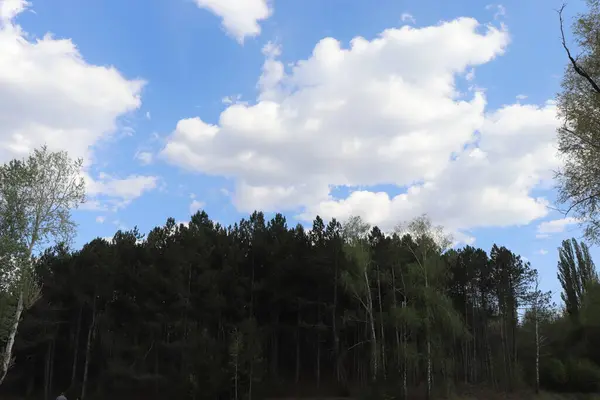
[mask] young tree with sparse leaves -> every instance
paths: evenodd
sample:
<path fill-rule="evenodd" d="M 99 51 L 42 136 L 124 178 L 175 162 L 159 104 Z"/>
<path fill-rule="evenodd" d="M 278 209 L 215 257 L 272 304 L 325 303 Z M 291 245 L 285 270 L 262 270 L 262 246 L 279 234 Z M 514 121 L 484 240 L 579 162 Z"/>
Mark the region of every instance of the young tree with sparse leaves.
<path fill-rule="evenodd" d="M 32 265 L 34 251 L 53 241 L 68 242 L 75 230 L 75 225 L 71 218 L 70 211 L 84 201 L 84 182 L 80 174 L 82 161 L 70 159 L 66 152 L 50 152 L 46 146 L 34 151 L 29 157 L 22 160 L 14 160 L 0 167 L 0 244 L 6 282 L 3 296 L 17 300 L 12 310 L 13 317 L 3 319 L 9 325 L 6 339 L 2 341 L 3 349 L 0 364 L 0 385 L 4 380 L 12 362 L 13 347 L 23 311 L 29 308 L 39 298 L 39 289 L 33 275 Z M 6 305 L 2 312 L 6 314 Z"/>

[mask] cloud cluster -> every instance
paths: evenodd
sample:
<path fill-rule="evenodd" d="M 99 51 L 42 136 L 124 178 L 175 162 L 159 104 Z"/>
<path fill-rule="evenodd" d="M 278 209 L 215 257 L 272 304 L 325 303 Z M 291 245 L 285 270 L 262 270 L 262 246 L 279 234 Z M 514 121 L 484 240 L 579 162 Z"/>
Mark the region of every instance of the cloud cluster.
<path fill-rule="evenodd" d="M 221 18 L 224 29 L 239 42 L 243 43 L 246 37 L 257 36 L 262 31 L 259 22 L 270 17 L 273 11 L 269 4 L 269 0 L 195 0 L 197 6 L 208 10 Z"/>
<path fill-rule="evenodd" d="M 434 26 L 414 28 L 408 26 L 386 30 L 373 40 L 355 37 L 347 48 L 333 38 L 325 38 L 318 43 L 308 59 L 299 61 L 287 70 L 278 58 L 280 50 L 271 45 L 258 83 L 259 95 L 254 105 L 231 104 L 222 113 L 216 125 L 197 117 L 180 120 L 160 155 L 171 163 L 193 171 L 235 178 L 236 186 L 233 200 L 239 210 L 294 210 L 307 221 L 318 214 L 326 218 L 359 214 L 369 222 L 388 228 L 400 221 L 426 212 L 453 231 L 483 226 L 502 226 L 528 223 L 547 214 L 546 200 L 532 196 L 532 190 L 551 178 L 550 171 L 558 162 L 553 144 L 557 122 L 555 105 L 550 102 L 539 106 L 527 104 L 508 105 L 493 111 L 487 111 L 484 91 L 475 87 L 461 88 L 460 83 L 478 67 L 503 54 L 509 43 L 509 34 L 504 26 L 482 25 L 472 18 L 459 18 Z M 334 198 L 332 189 L 337 186 L 350 186 L 354 191 L 346 198 Z M 375 187 L 382 184 L 395 186 L 400 194 L 393 196 Z"/>
<path fill-rule="evenodd" d="M 30 7 L 29 3 L 23 0 L 1 0 L 0 5 L 0 94 L 0 163 L 25 156 L 34 148 L 45 144 L 52 150 L 67 150 L 73 158 L 83 158 L 88 167 L 93 161 L 92 146 L 116 131 L 118 118 L 139 108 L 141 104 L 141 92 L 145 81 L 138 79 L 130 80 L 124 77 L 113 67 L 98 66 L 87 63 L 71 40 L 54 38 L 50 33 L 39 39 L 32 39 L 13 19 Z M 131 190 L 139 188 L 138 179 L 143 178 L 147 181 L 153 177 L 137 177 L 123 180 L 112 178 L 110 186 L 103 181 L 95 182 L 87 175 L 89 195 L 93 196 L 107 194 L 122 202 L 130 201 L 136 195 Z M 119 190 L 105 193 L 101 189 L 110 190 L 114 186 L 132 188 L 120 198 Z"/>

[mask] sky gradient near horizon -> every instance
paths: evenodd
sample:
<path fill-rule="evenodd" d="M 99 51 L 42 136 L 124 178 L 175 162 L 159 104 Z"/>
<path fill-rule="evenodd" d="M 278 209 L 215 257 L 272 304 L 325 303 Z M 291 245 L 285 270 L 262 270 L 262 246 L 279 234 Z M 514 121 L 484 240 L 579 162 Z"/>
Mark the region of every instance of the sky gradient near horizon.
<path fill-rule="evenodd" d="M 562 3 L 554 0 L 506 1 L 496 5 L 474 0 L 373 1 L 351 0 L 132 0 L 46 1 L 0 0 L 0 162 L 22 157 L 42 143 L 84 159 L 88 202 L 74 214 L 79 226 L 77 247 L 96 237 L 111 237 L 117 229 L 139 228 L 143 234 L 172 217 L 183 223 L 198 209 L 204 209 L 212 219 L 228 226 L 255 210 L 284 213 L 290 225 L 309 225 L 317 214 L 326 220 L 357 215 L 389 232 L 398 223 L 426 213 L 459 241 L 489 250 L 492 244 L 504 245 L 527 259 L 540 271 L 542 287 L 558 292 L 556 276 L 557 247 L 563 239 L 582 236 L 577 221 L 554 210 L 553 172 L 561 165 L 556 153 L 557 112 L 553 102 L 567 61 L 560 44 L 557 9 Z M 567 20 L 585 9 L 584 1 L 573 0 L 566 9 Z"/>

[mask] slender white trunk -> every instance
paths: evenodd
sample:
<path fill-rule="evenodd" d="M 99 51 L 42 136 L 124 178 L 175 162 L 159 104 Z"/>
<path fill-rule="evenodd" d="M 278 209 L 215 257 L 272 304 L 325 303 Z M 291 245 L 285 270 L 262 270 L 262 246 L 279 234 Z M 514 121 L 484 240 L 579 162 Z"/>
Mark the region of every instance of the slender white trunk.
<path fill-rule="evenodd" d="M 401 364 L 400 355 L 401 350 L 400 340 L 400 336 L 397 322 L 396 320 L 395 327 L 395 333 L 397 352 L 397 367 L 400 371 Z M 394 268 L 393 266 L 391 270 L 392 276 L 392 283 L 393 307 L 396 308 L 397 306 L 396 288 L 395 283 L 395 275 Z"/>
<path fill-rule="evenodd" d="M 377 271 L 378 291 L 379 303 L 380 323 L 381 345 L 382 356 L 381 360 L 382 366 L 383 379 L 386 380 L 386 362 L 385 339 L 384 330 L 383 315 L 382 300 L 381 289 L 381 285 L 380 270 L 378 265 L 377 267 Z"/>
<path fill-rule="evenodd" d="M 74 341 L 74 351 L 72 367 L 71 378 L 71 386 L 74 386 L 76 380 L 77 374 L 77 370 L 79 351 L 79 343 L 81 331 L 81 326 L 83 310 L 83 304 L 82 304 L 78 315 L 76 331 Z"/>
<path fill-rule="evenodd" d="M 426 348 L 427 370 L 427 399 L 429 400 L 431 398 L 432 380 L 432 372 L 431 349 L 431 342 L 429 324 L 430 326 L 429 304 L 426 303 L 425 308 L 426 306 Z M 427 273 L 425 270 L 425 285 L 426 291 L 428 288 L 428 280 Z"/>
<path fill-rule="evenodd" d="M 81 400 L 85 399 L 88 374 L 91 355 L 92 344 L 94 339 L 96 326 L 96 299 L 94 295 L 93 307 L 92 312 L 92 320 L 88 332 L 86 351 L 84 368 L 83 375 L 81 395 Z"/>
<path fill-rule="evenodd" d="M 403 339 L 402 337 L 403 345 L 403 374 L 402 378 L 403 394 L 405 400 L 408 398 L 407 383 L 408 356 L 407 351 L 407 335 L 406 331 L 407 329 L 405 324 L 402 333 Z M 406 301 L 403 301 L 403 308 L 406 308 Z"/>
<path fill-rule="evenodd" d="M 403 321 L 402 328 L 402 346 L 403 360 L 402 383 L 402 396 L 403 400 L 405 400 L 408 398 L 407 385 L 407 372 L 408 366 L 407 343 L 407 332 L 408 328 L 406 323 Z M 405 311 L 407 304 L 407 294 L 406 287 L 403 275 L 401 274 L 403 293 L 402 309 Z"/>
<path fill-rule="evenodd" d="M 536 393 L 539 393 L 540 384 L 539 361 L 540 356 L 539 331 L 539 324 L 537 315 L 537 311 L 536 309 L 535 324 L 535 339 L 536 345 L 535 343 L 536 351 L 536 367 L 535 365 L 536 371 L 535 370 L 536 376 L 536 385 L 535 387 Z"/>
<path fill-rule="evenodd" d="M 367 294 L 367 305 L 368 309 L 367 312 L 369 319 L 371 334 L 371 340 L 372 376 L 372 380 L 375 381 L 377 376 L 378 370 L 377 344 L 375 323 L 373 313 L 373 303 L 370 286 L 368 278 L 366 266 L 363 274 L 365 282 L 365 287 Z"/>
<path fill-rule="evenodd" d="M 0 387 L 4 381 L 10 367 L 12 359 L 12 352 L 21 317 L 25 307 L 24 300 L 24 287 L 25 283 L 23 274 L 26 273 L 22 270 L 19 285 L 19 296 L 13 322 L 9 332 L 9 336 L 2 357 L 0 368 Z M 27 255 L 27 263 L 25 268 L 30 267 L 32 258 L 32 251 L 35 245 L 37 236 L 38 223 L 36 218 L 35 228 L 29 245 Z"/>
<path fill-rule="evenodd" d="M 19 296 L 17 306 L 13 323 L 10 329 L 9 336 L 2 357 L 2 362 L 0 368 L 0 385 L 2 384 L 6 376 L 11 365 L 12 357 L 12 351 L 14 344 L 19 324 L 24 307 L 24 297 L 23 288 L 20 288 Z"/>

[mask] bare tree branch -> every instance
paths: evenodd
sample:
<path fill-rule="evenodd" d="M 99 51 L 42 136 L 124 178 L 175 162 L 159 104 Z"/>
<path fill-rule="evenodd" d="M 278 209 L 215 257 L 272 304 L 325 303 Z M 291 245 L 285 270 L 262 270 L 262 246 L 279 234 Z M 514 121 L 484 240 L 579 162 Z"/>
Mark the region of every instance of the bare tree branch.
<path fill-rule="evenodd" d="M 560 26 L 562 45 L 565 50 L 570 61 L 576 73 L 587 80 L 590 84 L 595 92 L 600 94 L 600 88 L 598 85 L 589 75 L 577 62 L 573 57 L 566 43 L 564 31 L 563 12 L 567 4 L 563 4 L 559 10 L 557 11 L 559 15 Z"/>

